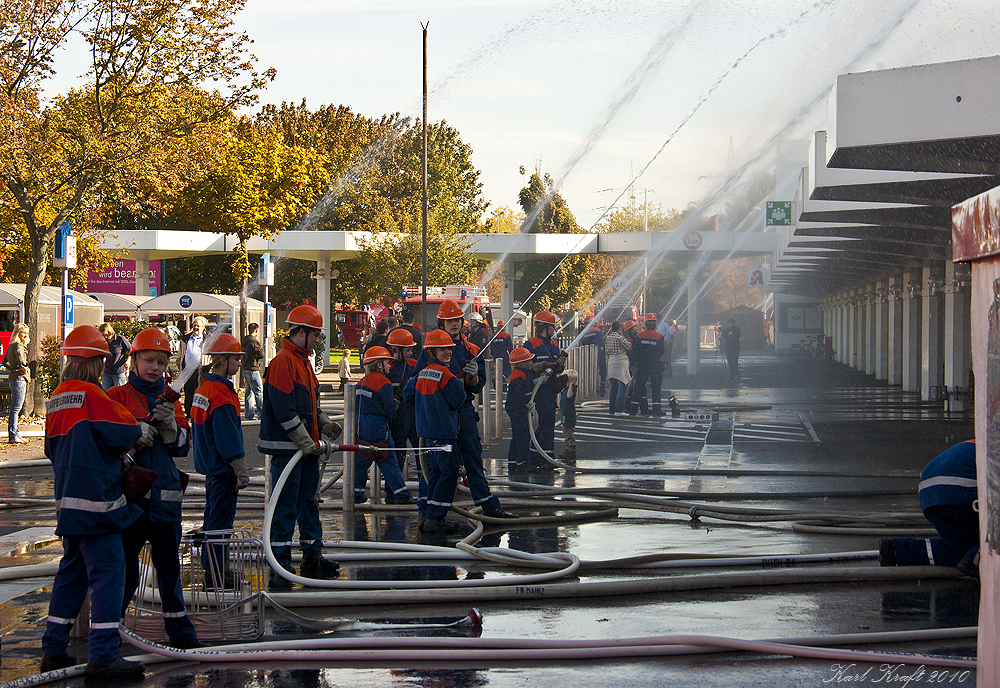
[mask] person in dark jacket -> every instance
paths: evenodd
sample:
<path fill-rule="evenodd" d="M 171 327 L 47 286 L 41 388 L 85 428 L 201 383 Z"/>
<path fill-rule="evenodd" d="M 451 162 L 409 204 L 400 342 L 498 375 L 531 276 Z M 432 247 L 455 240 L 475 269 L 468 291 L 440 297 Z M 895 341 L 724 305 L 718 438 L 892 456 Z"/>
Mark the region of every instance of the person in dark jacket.
<path fill-rule="evenodd" d="M 257 337 L 259 326 L 255 323 L 251 323 L 248 327 L 248 334 L 244 336 L 241 344 L 242 356 L 242 375 L 244 382 L 244 419 L 253 421 L 255 414 L 260 415 L 263 404 L 263 384 L 260 371 L 261 363 L 265 356 L 263 348 Z"/>
<path fill-rule="evenodd" d="M 510 355 L 513 368 L 508 384 L 504 404 L 504 408 L 509 417 L 512 435 L 507 456 L 509 473 L 526 472 L 530 469 L 529 455 L 530 443 L 530 424 L 529 406 L 531 402 L 531 389 L 526 375 L 530 370 L 534 355 L 521 346 L 512 351 Z"/>
<path fill-rule="evenodd" d="M 139 584 L 139 558 L 143 546 L 149 541 L 151 561 L 156 570 L 164 616 L 164 625 L 172 646 L 183 649 L 203 647 L 186 612 L 180 575 L 179 548 L 181 533 L 183 486 L 174 459 L 187 456 L 190 448 L 187 422 L 177 401 L 171 402 L 162 397 L 165 387 L 164 377 L 171 351 L 168 337 L 157 328 L 149 328 L 137 333 L 132 351 L 132 363 L 127 384 L 108 389 L 108 396 L 129 410 L 137 421 L 152 415 L 156 436 L 150 446 L 137 452 L 134 458 L 137 465 L 155 471 L 156 481 L 147 496 L 139 501 L 142 511 L 138 519 L 121 532 L 125 556 L 125 581 L 121 612 L 123 617 Z"/>
<path fill-rule="evenodd" d="M 271 547 L 278 564 L 288 571 L 295 573 L 291 561 L 292 538 L 297 522 L 299 529 L 299 545 L 303 553 L 300 573 L 303 577 L 325 579 L 336 577 L 340 565 L 322 556 L 322 529 L 316 495 L 319 484 L 318 441 L 323 438 L 331 442 L 341 435 L 342 427 L 319 408 L 318 380 L 307 359 L 323 327 L 323 315 L 312 305 L 301 305 L 292 310 L 286 318 L 290 330 L 279 351 L 268 367 L 264 377 L 263 409 L 258 446 L 261 453 L 271 455 L 271 478 L 275 485 L 294 454 L 301 450 L 303 455 L 290 474 L 274 510 Z M 292 583 L 273 569 L 268 581 L 270 590 L 290 590 Z"/>
<path fill-rule="evenodd" d="M 498 331 L 490 345 L 490 354 L 496 360 L 503 362 L 503 378 L 505 382 L 509 379 L 512 371 L 511 362 L 509 357 L 513 349 L 512 339 L 505 329 L 505 322 L 499 319 L 496 324 Z"/>
<path fill-rule="evenodd" d="M 489 339 L 489 331 L 482 315 L 476 312 L 472 312 L 469 317 L 471 324 L 471 330 L 468 336 L 469 341 L 481 350 L 485 347 Z"/>
<path fill-rule="evenodd" d="M 71 627 L 82 609 L 89 587 L 91 612 L 86 673 L 91 678 L 139 677 L 144 671 L 143 662 L 121 658 L 119 628 L 125 573 L 125 560 L 121 532 L 138 518 L 142 508 L 128 503 L 122 491 L 122 453 L 135 445 L 150 447 L 155 436 L 152 426 L 137 422 L 126 408 L 109 398 L 99 384 L 108 352 L 107 342 L 97 329 L 87 325 L 74 328 L 65 338 L 60 353 L 68 358 L 59 383 L 47 404 L 45 454 L 53 464 L 57 535 L 61 537 L 64 553 L 53 582 L 42 646 L 42 673 L 76 665 L 76 658 L 67 653 Z"/>
<path fill-rule="evenodd" d="M 460 430 L 460 410 L 466 402 L 466 387 L 462 380 L 451 372 L 450 365 L 456 345 L 449 334 L 441 329 L 428 333 L 421 358 L 425 362 L 419 372 L 411 378 L 404 389 L 404 399 L 415 406 L 417 433 L 425 442 L 425 446 L 442 450 L 424 452 L 427 474 L 421 473 L 419 488 L 418 511 L 421 517 L 417 527 L 422 532 L 437 535 L 455 535 L 465 532 L 459 523 L 445 519 L 454 496 L 458 474 L 458 458 L 455 449 Z M 451 450 L 443 450 L 446 445 L 451 445 Z"/>
<path fill-rule="evenodd" d="M 967 575 L 978 577 L 978 558 L 980 540 L 979 515 L 975 507 L 978 494 L 975 440 L 967 440 L 952 447 L 938 455 L 922 471 L 918 491 L 918 497 L 924 515 L 938 533 L 939 537 L 930 539 L 900 538 L 884 538 L 880 540 L 879 563 L 883 566 L 928 565 L 954 566 Z"/>
<path fill-rule="evenodd" d="M 401 314 L 401 318 L 402 322 L 397 329 L 402 329 L 407 331 L 412 337 L 415 343 L 411 355 L 414 359 L 418 358 L 422 350 L 424 335 L 421 329 L 414 324 L 414 314 L 412 310 L 408 309 L 404 309 Z"/>
<path fill-rule="evenodd" d="M 26 396 L 27 383 L 31 378 L 28 356 L 29 330 L 26 325 L 21 324 L 14 330 L 9 347 L 3 359 L 5 365 L 8 371 L 8 380 L 11 390 L 11 397 L 8 421 L 8 443 L 13 444 L 27 444 L 29 441 L 21 436 L 18 430 L 18 419 L 23 407 Z"/>
<path fill-rule="evenodd" d="M 105 367 L 102 377 L 102 386 L 106 391 L 112 387 L 123 385 L 127 382 L 131 346 L 130 342 L 124 336 L 117 334 L 110 323 L 103 323 L 98 328 L 108 344 L 110 354 L 105 361 Z"/>
<path fill-rule="evenodd" d="M 196 470 L 205 475 L 206 496 L 202 530 L 207 531 L 227 531 L 233 528 L 236 510 L 238 491 L 249 485 L 240 417 L 240 403 L 231 379 L 244 363 L 244 353 L 236 339 L 227 333 L 222 333 L 206 349 L 204 353 L 212 358 L 202 383 L 196 390 L 192 405 L 192 431 L 194 462 Z M 227 549 L 221 544 L 202 546 L 202 566 L 209 575 L 208 583 L 216 588 L 238 589 L 240 582 L 228 567 Z M 212 539 L 229 539 L 228 533 Z"/>
<path fill-rule="evenodd" d="M 390 427 L 397 414 L 397 402 L 393 389 L 393 384 L 386 375 L 393 355 L 383 347 L 370 347 L 366 352 L 363 362 L 367 373 L 356 387 L 357 443 L 391 448 L 395 447 Z M 391 452 L 368 451 L 355 453 L 354 498 L 356 504 L 366 501 L 365 486 L 369 469 L 373 461 L 377 463 L 379 471 L 384 478 L 396 504 L 408 504 L 411 499 L 397 461 Z"/>
<path fill-rule="evenodd" d="M 730 369 L 730 378 L 735 380 L 739 378 L 739 366 L 740 346 L 741 330 L 736 324 L 734 319 L 730 318 L 727 322 L 727 326 L 722 330 L 720 335 L 723 349 Z"/>

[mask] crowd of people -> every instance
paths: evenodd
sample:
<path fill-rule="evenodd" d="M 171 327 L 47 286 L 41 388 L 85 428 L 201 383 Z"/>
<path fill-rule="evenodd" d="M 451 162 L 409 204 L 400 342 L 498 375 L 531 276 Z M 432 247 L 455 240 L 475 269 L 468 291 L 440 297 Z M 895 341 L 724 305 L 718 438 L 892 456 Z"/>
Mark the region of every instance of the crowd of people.
<path fill-rule="evenodd" d="M 248 485 L 241 420 L 260 417 L 259 452 L 269 455 L 273 483 L 301 451 L 276 502 L 270 544 L 279 568 L 295 574 L 293 547 L 302 551 L 298 575 L 319 580 L 338 577 L 340 564 L 322 555 L 323 532 L 318 507 L 320 452 L 339 438 L 343 428 L 320 408 L 319 383 L 308 356 L 323 329 L 323 315 L 310 304 L 294 308 L 286 319 L 289 330 L 275 358 L 261 371 L 264 353 L 253 324 L 241 341 L 224 332 L 209 338 L 204 318 L 196 317 L 178 352 L 184 394 L 168 394 L 166 375 L 171 354 L 170 338 L 156 327 L 143 330 L 130 342 L 109 325 L 76 327 L 64 341 L 61 352 L 67 359 L 59 384 L 48 403 L 45 450 L 55 470 L 58 534 L 63 537 L 64 554 L 55 580 L 43 646 L 43 670 L 57 669 L 76 663 L 67 653 L 70 630 L 88 588 L 92 591 L 88 676 L 130 676 L 143 672 L 142 663 L 118 655 L 117 627 L 139 585 L 139 551 L 149 542 L 170 644 L 181 649 L 202 646 L 184 609 L 178 556 L 182 503 L 187 478 L 174 461 L 193 453 L 194 468 L 207 477 L 202 532 L 214 534 L 200 549 L 206 584 L 221 589 L 238 585 L 226 555 L 227 533 L 233 528 L 239 491 Z M 436 328 L 426 333 L 414 326 L 412 312 L 376 330 L 361 359 L 364 374 L 356 386 L 355 436 L 364 449 L 355 455 L 354 502 L 366 502 L 367 474 L 374 462 L 385 482 L 388 499 L 400 505 L 414 500 L 404 478 L 408 449 L 422 449 L 416 500 L 419 531 L 428 536 L 464 536 L 468 526 L 446 518 L 463 472 L 473 501 L 485 518 L 501 522 L 518 517 L 504 510 L 486 480 L 475 400 L 485 383 L 487 355 L 503 366 L 506 409 L 513 429 L 507 461 L 510 473 L 553 470 L 554 461 L 576 461 L 575 423 L 580 382 L 556 336 L 558 318 L 546 310 L 534 315 L 532 336 L 516 348 L 500 320 L 492 330 L 479 313 L 466 314 L 454 300 L 438 307 Z M 610 379 L 610 413 L 662 415 L 662 378 L 668 377 L 673 328 L 659 331 L 656 316 L 647 315 L 642 331 L 635 322 L 612 323 L 607 335 L 587 322 L 582 343 L 600 347 L 601 388 Z M 25 378 L 26 327 L 6 354 L 13 380 Z M 128 494 L 132 465 L 153 471 L 154 479 L 136 495 Z M 293 587 L 286 573 L 273 569 L 267 579 L 272 592 Z M 556 417 L 561 416 L 566 450 L 554 455 Z M 342 383 L 352 378 L 346 350 L 339 372 Z M 233 381 L 240 373 L 245 391 L 242 407 Z"/>

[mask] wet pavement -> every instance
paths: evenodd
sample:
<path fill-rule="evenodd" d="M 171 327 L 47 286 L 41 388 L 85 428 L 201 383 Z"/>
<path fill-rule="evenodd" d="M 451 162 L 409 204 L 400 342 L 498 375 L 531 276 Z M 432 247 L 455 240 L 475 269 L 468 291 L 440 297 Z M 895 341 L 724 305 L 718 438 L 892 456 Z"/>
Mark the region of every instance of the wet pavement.
<path fill-rule="evenodd" d="M 675 362 L 676 376 L 667 381 L 685 412 L 718 413 L 718 421 L 609 416 L 604 402 L 589 402 L 580 408 L 577 430 L 579 448 L 578 473 L 507 474 L 507 440 L 485 446 L 486 470 L 505 507 L 522 515 L 578 514 L 580 518 L 494 532 L 481 544 L 532 552 L 570 552 L 587 562 L 661 553 L 767 557 L 761 565 L 670 570 L 587 568 L 569 579 L 528 586 L 461 588 L 443 600 L 427 600 L 423 591 L 340 591 L 300 605 L 309 591 L 298 587 L 278 600 L 311 619 L 359 619 L 384 623 L 462 617 L 474 605 L 484 613 L 483 629 L 377 631 L 378 638 L 394 635 L 494 639 L 612 639 L 683 634 L 758 639 L 975 626 L 978 618 L 978 583 L 947 570 L 930 571 L 925 578 L 872 579 L 884 572 L 871 557 L 888 514 L 920 515 L 915 490 L 920 468 L 944 448 L 973 435 L 971 411 L 952 413 L 837 364 L 811 361 L 803 365 L 759 351 L 744 355 L 741 381 L 734 384 L 722 359 L 708 354 L 697 377 L 682 375 L 683 360 Z M 149 667 L 143 686 L 455 686 L 596 685 L 817 686 L 832 683 L 900 683 L 917 668 L 892 669 L 862 662 L 845 674 L 847 662 L 739 653 L 627 659 L 402 660 L 375 653 L 364 661 L 329 660 L 317 663 L 163 664 Z M 0 628 L 4 637 L 0 681 L 35 674 L 51 578 L 0 582 Z M 539 572 L 472 561 L 391 562 L 377 559 L 342 565 L 344 581 L 441 581 L 498 581 Z M 345 528 L 339 507 L 322 510 L 325 539 L 449 545 L 419 534 L 412 509 L 361 506 Z M 60 545 L 44 532 L 55 524 L 50 506 L 2 511 L 0 549 L 8 565 L 56 561 Z M 0 470 L 0 496 L 51 496 L 51 472 L 43 467 Z M 871 650 L 975 657 L 975 638 L 852 646 Z M 264 640 L 351 636 L 370 637 L 371 632 L 319 632 L 268 611 L 263 624 Z M 721 520 L 709 514 L 710 509 L 798 512 L 773 521 Z M 834 564 L 789 564 L 781 555 L 838 552 L 870 553 Z M 237 514 L 237 525 L 259 538 L 262 507 L 249 502 Z M 581 506 L 617 502 L 618 516 L 595 519 Z M 196 530 L 201 520 L 196 495 L 185 513 L 184 531 Z M 538 488 L 558 490 L 567 502 L 539 503 Z M 974 685 L 975 673 L 953 672 L 948 685 Z M 555 596 L 563 585 L 594 591 L 583 597 Z M 250 452 L 251 478 L 264 476 L 260 455 Z M 71 652 L 85 656 L 85 641 L 75 641 Z M 932 666 L 909 684 L 928 683 Z M 325 402 L 332 411 L 342 403 L 332 396 Z M 677 590 L 657 588 L 670 578 Z M 339 489 L 326 505 L 339 505 Z M 555 451 L 563 451 L 559 426 Z M 40 441 L 28 446 L 40 457 Z M 692 520 L 691 504 L 703 512 Z"/>

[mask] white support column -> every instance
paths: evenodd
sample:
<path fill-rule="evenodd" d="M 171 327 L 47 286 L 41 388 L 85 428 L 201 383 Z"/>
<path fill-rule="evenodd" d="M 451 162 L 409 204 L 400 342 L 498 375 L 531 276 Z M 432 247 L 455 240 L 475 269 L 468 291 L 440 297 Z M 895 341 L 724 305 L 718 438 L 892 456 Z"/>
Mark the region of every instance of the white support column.
<path fill-rule="evenodd" d="M 330 332 L 330 324 L 335 314 L 331 314 L 331 281 L 330 274 L 331 262 L 330 251 L 321 251 L 317 259 L 316 280 L 316 298 L 317 308 L 323 317 L 326 346 L 324 365 L 329 366 L 329 353 L 331 345 Z"/>
<path fill-rule="evenodd" d="M 516 270 L 516 264 L 509 258 L 504 262 L 501 272 L 501 312 L 500 319 L 504 319 L 505 323 L 509 323 L 513 315 L 514 274 Z M 507 329 L 509 334 L 510 328 Z"/>
<path fill-rule="evenodd" d="M 856 291 L 850 291 L 850 302 L 848 309 L 847 335 L 848 335 L 847 365 L 854 369 L 858 369 L 858 334 L 857 330 L 858 316 L 858 296 Z"/>
<path fill-rule="evenodd" d="M 832 346 L 837 353 L 837 362 L 842 363 L 847 360 L 847 340 L 844 336 L 844 314 L 846 307 L 844 304 L 844 294 L 837 294 L 837 305 L 835 318 L 837 330 L 837 337 L 833 340 L 837 343 Z"/>
<path fill-rule="evenodd" d="M 890 385 L 902 385 L 903 355 L 902 349 L 903 333 L 903 306 L 902 295 L 905 284 L 900 276 L 895 276 L 890 279 L 889 287 L 888 318 L 888 366 L 887 370 L 888 376 L 887 380 Z"/>
<path fill-rule="evenodd" d="M 146 250 L 141 252 L 135 252 L 135 296 L 149 297 L 149 254 Z"/>
<path fill-rule="evenodd" d="M 921 331 L 921 399 L 931 400 L 931 388 L 941 386 L 943 378 L 942 325 L 943 307 L 941 289 L 943 278 L 938 266 L 923 267 L 921 283 L 922 288 L 921 309 L 922 326 Z"/>
<path fill-rule="evenodd" d="M 964 391 L 968 385 L 968 372 L 972 364 L 967 353 L 970 349 L 971 335 L 969 277 L 961 273 L 956 280 L 956 265 L 950 260 L 945 263 L 944 365 L 944 383 L 950 391 L 960 386 Z M 965 402 L 962 398 L 952 399 L 951 411 L 965 411 Z"/>
<path fill-rule="evenodd" d="M 921 299 L 920 295 L 921 287 L 921 273 L 917 270 L 904 272 L 903 277 L 904 288 L 903 295 L 902 387 L 904 392 L 920 392 L 921 344 Z"/>
<path fill-rule="evenodd" d="M 700 352 L 699 299 L 698 291 L 700 287 L 699 280 L 700 261 L 697 256 L 689 257 L 687 267 L 689 279 L 687 299 L 687 316 L 688 320 L 687 337 L 687 375 L 697 375 L 700 368 Z"/>
<path fill-rule="evenodd" d="M 885 281 L 876 282 L 875 297 L 875 340 L 874 344 L 875 354 L 875 379 L 880 380 L 888 380 L 888 343 L 889 321 L 888 286 Z"/>
<path fill-rule="evenodd" d="M 876 346 L 876 325 L 875 312 L 876 306 L 874 292 L 874 286 L 870 285 L 865 288 L 863 351 L 864 353 L 864 369 L 866 374 L 874 376 L 875 372 Z"/>

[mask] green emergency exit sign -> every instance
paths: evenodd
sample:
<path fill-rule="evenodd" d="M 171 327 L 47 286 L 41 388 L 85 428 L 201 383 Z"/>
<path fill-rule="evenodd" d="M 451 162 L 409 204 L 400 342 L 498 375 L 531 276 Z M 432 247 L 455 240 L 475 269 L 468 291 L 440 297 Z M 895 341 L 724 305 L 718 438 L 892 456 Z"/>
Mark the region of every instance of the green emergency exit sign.
<path fill-rule="evenodd" d="M 792 201 L 767 201 L 765 212 L 765 226 L 790 226 L 792 223 Z"/>

